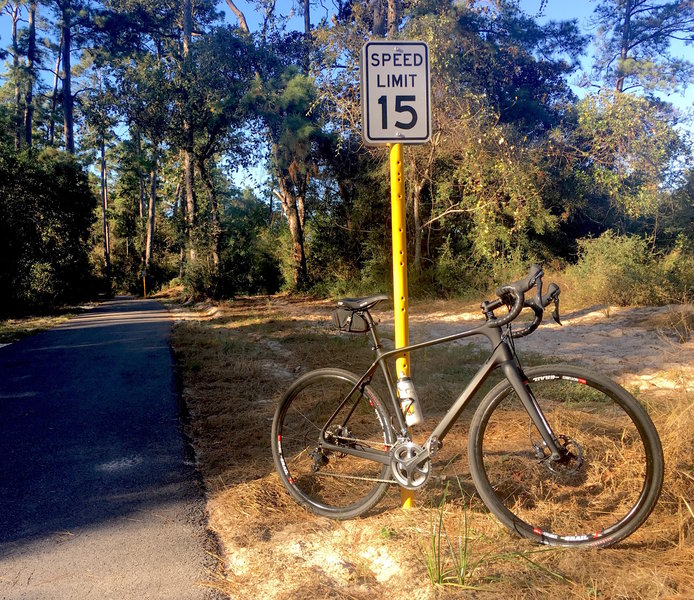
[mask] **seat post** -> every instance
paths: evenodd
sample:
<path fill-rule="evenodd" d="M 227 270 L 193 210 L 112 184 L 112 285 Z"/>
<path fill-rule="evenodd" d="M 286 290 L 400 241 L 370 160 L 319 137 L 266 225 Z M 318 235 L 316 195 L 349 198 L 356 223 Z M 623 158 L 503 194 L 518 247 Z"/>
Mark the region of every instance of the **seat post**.
<path fill-rule="evenodd" d="M 374 344 L 374 350 L 378 352 L 382 348 L 379 337 L 377 332 L 376 325 L 369 311 L 367 309 L 363 314 L 369 326 L 369 330 Z"/>

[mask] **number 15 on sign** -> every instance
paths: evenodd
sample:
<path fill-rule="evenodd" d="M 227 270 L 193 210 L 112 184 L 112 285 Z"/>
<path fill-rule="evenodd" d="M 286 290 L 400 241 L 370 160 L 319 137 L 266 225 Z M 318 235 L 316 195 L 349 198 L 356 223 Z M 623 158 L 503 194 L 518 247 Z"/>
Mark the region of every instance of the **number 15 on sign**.
<path fill-rule="evenodd" d="M 370 41 L 361 48 L 361 88 L 363 136 L 366 143 L 375 145 L 390 143 L 425 143 L 431 138 L 430 84 L 429 77 L 429 53 L 427 43 L 416 41 L 387 42 L 383 41 Z"/>

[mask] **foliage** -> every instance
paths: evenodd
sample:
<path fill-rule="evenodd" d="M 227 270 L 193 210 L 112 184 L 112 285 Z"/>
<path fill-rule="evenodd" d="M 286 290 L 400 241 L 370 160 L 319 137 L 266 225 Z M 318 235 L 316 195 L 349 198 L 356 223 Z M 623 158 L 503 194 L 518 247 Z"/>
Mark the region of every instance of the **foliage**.
<path fill-rule="evenodd" d="M 185 282 L 193 294 L 214 297 L 231 297 L 243 294 L 270 294 L 278 292 L 283 282 L 283 274 L 280 268 L 281 245 L 277 240 L 283 236 L 282 227 L 267 227 L 268 213 L 267 207 L 247 190 L 225 202 L 226 210 L 222 217 L 221 256 L 219 268 L 214 270 L 209 267 L 209 263 L 198 261 L 193 268 L 189 268 L 186 273 Z"/>
<path fill-rule="evenodd" d="M 687 154 L 684 142 L 677 130 L 675 116 L 668 106 L 643 98 L 621 94 L 602 93 L 585 97 L 577 106 L 577 125 L 566 141 L 574 163 L 580 170 L 585 183 L 584 189 L 590 186 L 592 195 L 603 194 L 610 199 L 610 203 L 631 218 L 654 215 L 665 196 L 664 191 L 678 181 L 682 169 L 687 164 L 681 160 Z"/>
<path fill-rule="evenodd" d="M 694 5 L 686 0 L 665 1 L 661 0 L 602 0 L 595 8 L 595 24 L 597 28 L 597 39 L 594 70 L 600 78 L 619 92 L 635 89 L 672 91 L 686 87 L 694 75 L 694 64 L 690 61 L 673 56 L 670 50 L 671 40 L 683 40 L 691 44 L 694 31 Z"/>
<path fill-rule="evenodd" d="M 579 241 L 580 255 L 578 262 L 567 269 L 566 275 L 572 300 L 580 305 L 599 304 L 623 306 L 659 304 L 686 300 L 691 297 L 694 286 L 694 271 L 691 266 L 694 255 L 694 248 L 681 242 L 664 257 L 653 251 L 645 240 L 639 236 L 629 235 L 620 236 L 609 231 L 597 238 L 590 238 Z"/>
<path fill-rule="evenodd" d="M 636 252 L 641 262 L 621 265 L 622 272 L 633 271 L 613 301 L 634 297 L 632 286 L 653 284 L 642 272 L 656 270 L 666 283 L 656 301 L 689 295 L 691 277 L 686 261 L 692 245 L 691 154 L 680 116 L 664 99 L 622 92 L 685 89 L 692 65 L 671 55 L 671 39 L 691 36 L 691 3 L 660 0 L 598 0 L 595 13 L 598 45 L 596 72 L 602 91 L 576 98 L 569 84 L 590 39 L 576 21 L 546 22 L 522 12 L 519 1 L 461 2 L 426 0 L 398 3 L 395 21 L 379 12 L 384 2 L 342 1 L 306 31 L 294 31 L 288 15 L 272 1 L 256 4 L 261 23 L 258 32 L 224 25 L 214 1 L 120 0 L 53 2 L 40 3 L 37 38 L 43 40 L 30 68 L 26 3 L 18 3 L 17 37 L 9 42 L 0 96 L 0 147 L 23 144 L 16 125 L 28 102 L 33 102 L 33 149 L 58 148 L 67 113 L 74 111 L 77 156 L 91 171 L 105 170 L 100 184 L 102 203 L 83 251 L 91 257 L 82 275 L 109 278 L 112 289 L 140 292 L 144 270 L 149 291 L 179 279 L 196 295 L 229 296 L 286 289 L 331 294 L 358 294 L 391 288 L 390 211 L 386 148 L 365 148 L 360 138 L 359 51 L 368 37 L 421 39 L 429 43 L 434 132 L 430 143 L 405 148 L 409 280 L 412 296 L 468 296 L 496 281 L 518 275 L 531 260 L 596 267 L 598 253 Z M 60 276 L 51 260 L 35 260 L 27 246 L 26 286 L 38 303 L 61 293 Z M 74 57 L 81 52 L 81 62 L 71 67 L 72 89 L 60 53 L 61 37 L 69 33 Z M 29 76 L 32 70 L 63 72 L 56 80 Z M 192 8 L 190 26 L 183 6 Z"/>
<path fill-rule="evenodd" d="M 4 291 L 0 301 L 0 313 L 46 308 L 83 299 L 93 291 L 88 259 L 88 241 L 96 200 L 89 186 L 86 174 L 72 158 L 61 153 L 49 152 L 37 153 L 17 153 L 0 145 L 0 214 L 4 215 L 0 223 L 0 288 Z"/>

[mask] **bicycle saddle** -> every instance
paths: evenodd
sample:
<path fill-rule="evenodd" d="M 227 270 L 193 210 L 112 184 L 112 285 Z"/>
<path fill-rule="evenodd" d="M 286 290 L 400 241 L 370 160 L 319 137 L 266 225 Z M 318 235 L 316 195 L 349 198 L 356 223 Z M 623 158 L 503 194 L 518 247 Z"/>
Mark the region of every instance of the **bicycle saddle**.
<path fill-rule="evenodd" d="M 341 308 L 354 311 L 359 310 L 367 310 L 384 300 L 388 300 L 389 298 L 387 294 L 377 294 L 372 296 L 357 298 L 345 298 L 338 300 L 337 305 Z"/>

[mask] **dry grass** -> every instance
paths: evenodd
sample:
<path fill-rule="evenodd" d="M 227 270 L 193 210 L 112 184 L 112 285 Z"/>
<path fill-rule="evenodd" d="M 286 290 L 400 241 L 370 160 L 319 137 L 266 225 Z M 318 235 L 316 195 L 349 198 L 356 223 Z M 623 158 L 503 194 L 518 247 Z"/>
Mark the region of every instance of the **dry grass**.
<path fill-rule="evenodd" d="M 11 343 L 25 337 L 56 326 L 70 319 L 75 313 L 77 309 L 72 309 L 71 311 L 55 315 L 30 316 L 11 319 L 0 320 L 0 344 L 4 344 Z"/>
<path fill-rule="evenodd" d="M 683 388 L 666 397 L 643 395 L 662 437 L 666 458 L 666 480 L 662 497 L 654 514 L 639 532 L 615 548 L 598 551 L 546 550 L 511 535 L 489 514 L 476 497 L 468 474 L 466 450 L 468 410 L 446 439 L 445 448 L 437 455 L 432 482 L 416 496 L 416 508 L 410 511 L 399 510 L 399 491 L 395 488 L 367 517 L 339 523 L 311 515 L 291 500 L 275 474 L 269 444 L 270 426 L 276 402 L 289 383 L 301 373 L 320 366 L 339 366 L 357 371 L 371 363 L 367 337 L 338 335 L 329 323 L 330 302 L 256 297 L 205 308 L 192 316 L 182 311 L 174 332 L 174 349 L 191 418 L 190 429 L 208 491 L 210 526 L 218 535 L 222 549 L 221 568 L 210 583 L 233 598 L 311 599 L 316 598 L 461 598 L 460 588 L 431 585 L 425 559 L 432 540 L 431 521 L 440 517 L 455 551 L 461 539 L 469 540 L 466 551 L 471 569 L 465 595 L 472 598 L 538 598 L 553 594 L 567 598 L 694 598 L 694 402 Z M 460 345 L 417 353 L 414 377 L 430 422 L 420 428 L 423 432 L 450 403 L 463 382 L 479 363 L 483 355 Z M 438 510 L 448 481 L 449 496 Z M 445 545 L 441 561 L 451 561 Z M 436 313 L 446 307 L 428 307 Z"/>

